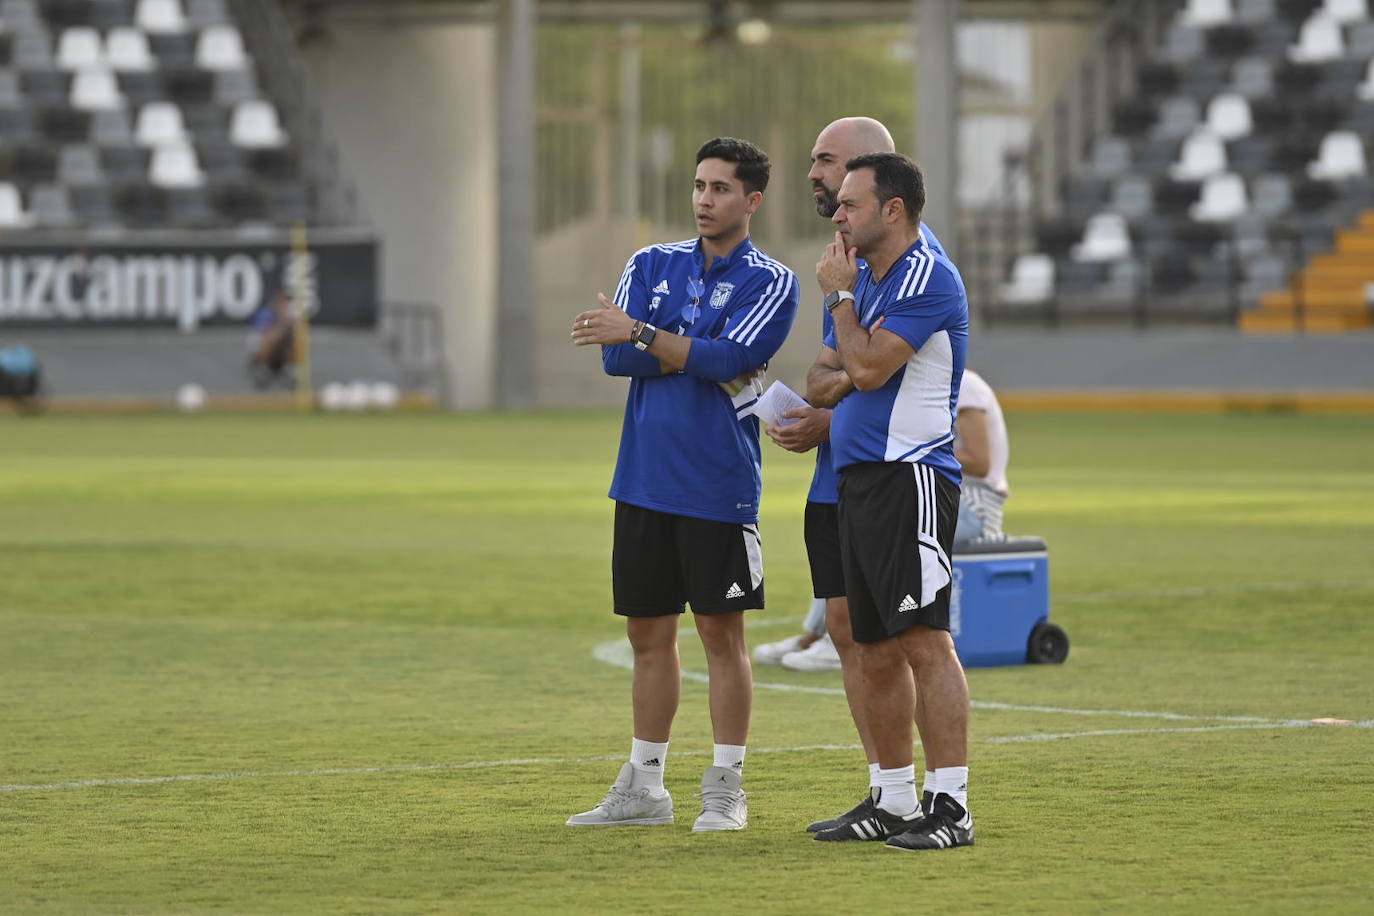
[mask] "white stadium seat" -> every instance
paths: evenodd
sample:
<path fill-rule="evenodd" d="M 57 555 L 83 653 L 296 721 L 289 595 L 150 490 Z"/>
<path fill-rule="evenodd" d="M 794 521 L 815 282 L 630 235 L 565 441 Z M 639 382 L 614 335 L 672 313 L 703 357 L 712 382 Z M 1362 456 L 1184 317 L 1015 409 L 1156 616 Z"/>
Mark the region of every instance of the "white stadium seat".
<path fill-rule="evenodd" d="M 181 111 L 173 102 L 158 101 L 148 103 L 139 111 L 135 126 L 135 139 L 139 145 L 154 147 L 184 142 L 187 136 Z"/>
<path fill-rule="evenodd" d="M 206 70 L 217 71 L 246 69 L 249 62 L 245 53 L 241 35 L 237 28 L 231 25 L 220 25 L 206 28 L 200 34 L 197 40 L 195 56 L 197 66 Z"/>
<path fill-rule="evenodd" d="M 109 65 L 117 71 L 126 72 L 135 72 L 148 71 L 156 68 L 156 62 L 152 56 L 145 33 L 135 27 L 115 27 L 107 34 L 105 42 L 105 55 Z"/>
<path fill-rule="evenodd" d="M 1188 0 L 1187 4 L 1180 14 L 1183 21 L 1196 28 L 1207 28 L 1232 22 L 1235 16 L 1232 6 L 1231 0 Z"/>
<path fill-rule="evenodd" d="M 69 100 L 72 107 L 80 110 L 93 111 L 112 110 L 124 108 L 125 101 L 119 89 L 113 73 L 104 69 L 88 69 L 75 74 L 71 85 Z"/>
<path fill-rule="evenodd" d="M 58 42 L 56 56 L 56 64 L 61 69 L 69 71 L 79 71 L 103 66 L 104 56 L 100 34 L 96 29 L 85 26 L 68 28 L 61 33 Z"/>
<path fill-rule="evenodd" d="M 1008 282 L 1002 286 L 1001 301 L 1011 304 L 1026 305 L 1040 304 L 1048 300 L 1053 293 L 1055 272 L 1053 259 L 1048 255 L 1040 253 L 1024 253 L 1017 256 Z"/>
<path fill-rule="evenodd" d="M 1074 260 L 1082 262 L 1101 262 L 1114 261 L 1129 255 L 1131 251 L 1131 242 L 1125 219 L 1120 214 L 1104 212 L 1090 217 L 1086 225 L 1082 241 L 1073 248 L 1071 255 Z"/>
<path fill-rule="evenodd" d="M 1248 100 L 1242 95 L 1235 93 L 1224 93 L 1213 98 L 1209 103 L 1207 109 L 1207 127 L 1223 141 L 1229 141 L 1248 136 L 1253 132 L 1252 112 Z"/>
<path fill-rule="evenodd" d="M 282 146 L 286 141 L 286 136 L 281 126 L 276 109 L 270 102 L 262 100 L 248 100 L 234 106 L 230 127 L 230 140 L 237 146 L 248 148 L 272 148 Z"/>
<path fill-rule="evenodd" d="M 149 169 L 149 179 L 152 184 L 164 188 L 194 188 L 203 186 L 205 180 L 200 168 L 194 148 L 185 142 L 164 145 L 156 148 L 153 153 Z"/>
<path fill-rule="evenodd" d="M 1193 219 L 1200 222 L 1232 222 L 1245 213 L 1249 206 L 1244 180 L 1238 175 L 1233 173 L 1224 173 L 1209 177 L 1203 185 L 1201 197 L 1190 209 L 1190 214 Z"/>
<path fill-rule="evenodd" d="M 1325 0 L 1323 7 L 1323 12 L 1337 23 L 1344 25 L 1365 21 L 1370 18 L 1367 0 Z"/>
<path fill-rule="evenodd" d="M 9 182 L 0 182 L 0 228 L 27 228 L 33 224 L 33 218 L 31 214 L 25 212 L 18 188 Z"/>
<path fill-rule="evenodd" d="M 1363 176 L 1367 173 L 1365 152 L 1360 135 L 1353 131 L 1336 130 L 1324 137 L 1320 145 L 1317 159 L 1308 165 L 1308 173 L 1311 178 L 1322 180 L 1341 180 Z"/>
<path fill-rule="evenodd" d="M 1200 181 L 1226 170 L 1227 161 L 1225 148 L 1220 138 L 1206 128 L 1200 128 L 1184 140 L 1179 160 L 1169 168 L 1171 177 L 1178 181 Z"/>
<path fill-rule="evenodd" d="M 135 15 L 135 22 L 144 31 L 152 33 L 181 33 L 187 31 L 188 25 L 180 0 L 139 0 Z"/>
<path fill-rule="evenodd" d="M 1288 55 L 1291 60 L 1300 63 L 1322 63 L 1342 58 L 1344 51 L 1344 41 L 1340 25 L 1321 10 L 1317 10 L 1302 25 L 1297 43 L 1289 48 Z"/>

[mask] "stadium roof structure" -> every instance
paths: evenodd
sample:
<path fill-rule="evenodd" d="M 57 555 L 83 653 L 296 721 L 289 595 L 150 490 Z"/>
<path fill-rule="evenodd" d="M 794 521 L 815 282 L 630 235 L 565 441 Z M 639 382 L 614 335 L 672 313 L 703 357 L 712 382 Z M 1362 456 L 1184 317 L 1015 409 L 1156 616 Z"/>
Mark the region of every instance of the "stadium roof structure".
<path fill-rule="evenodd" d="M 910 18 L 916 0 L 648 0 L 536 0 L 539 19 L 545 22 L 708 22 L 721 17 L 733 22 L 760 18 L 775 24 L 817 24 L 889 22 Z M 282 5 L 295 20 L 320 25 L 331 21 L 378 24 L 395 23 L 488 22 L 497 19 L 502 0 L 281 0 Z M 960 0 L 961 18 L 992 19 L 1093 20 L 1100 16 L 1109 0 Z"/>

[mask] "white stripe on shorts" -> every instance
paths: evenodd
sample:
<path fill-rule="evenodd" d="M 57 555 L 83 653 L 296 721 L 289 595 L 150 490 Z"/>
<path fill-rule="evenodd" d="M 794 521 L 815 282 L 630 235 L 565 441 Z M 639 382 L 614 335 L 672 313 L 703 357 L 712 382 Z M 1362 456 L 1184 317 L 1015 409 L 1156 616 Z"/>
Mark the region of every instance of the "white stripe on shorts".
<path fill-rule="evenodd" d="M 917 491 L 918 513 L 918 527 L 917 536 L 921 566 L 921 587 L 920 606 L 924 607 L 934 602 L 938 592 L 951 582 L 950 561 L 938 539 L 937 483 L 934 469 L 922 463 L 913 463 L 914 475 Z"/>

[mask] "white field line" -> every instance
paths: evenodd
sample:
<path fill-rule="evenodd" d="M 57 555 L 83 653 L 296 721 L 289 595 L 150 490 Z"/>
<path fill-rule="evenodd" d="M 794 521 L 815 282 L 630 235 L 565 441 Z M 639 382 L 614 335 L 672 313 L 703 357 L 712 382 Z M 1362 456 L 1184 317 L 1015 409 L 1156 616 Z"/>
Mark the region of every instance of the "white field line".
<path fill-rule="evenodd" d="M 1181 721 L 1222 722 L 1287 726 L 1312 724 L 1306 720 L 1294 720 L 1244 716 L 1211 716 L 1135 710 L 1085 709 L 972 700 L 971 707 L 979 709 L 1089 716 L 1103 716 Z M 629 670 L 633 668 L 632 650 L 627 640 L 619 639 L 594 646 L 593 656 L 603 663 Z M 844 696 L 843 688 L 756 681 L 753 686 L 757 689 Z M 683 670 L 682 679 L 706 683 L 710 680 L 705 673 Z"/>
<path fill-rule="evenodd" d="M 0 785 L 0 793 L 38 792 L 111 787 L 133 787 L 194 782 L 279 778 L 310 778 L 327 776 L 437 772 L 525 766 L 548 766 L 624 760 L 624 754 L 575 757 L 531 758 L 404 765 L 272 771 L 254 771 L 145 777 L 123 777 L 25 785 L 21 784 Z M 1374 720 L 1365 720 L 1335 725 L 1296 720 L 1276 721 L 1270 723 L 1221 725 L 1214 726 L 1100 730 L 1083 732 L 1005 736 L 982 739 L 974 743 L 998 744 L 1061 740 L 1086 737 L 1144 735 L 1186 732 L 1210 732 L 1245 729 L 1340 727 L 1374 728 Z M 749 748 L 750 754 L 787 753 L 826 751 L 862 751 L 860 744 L 816 744 L 801 746 Z M 704 750 L 673 751 L 673 757 L 704 757 L 712 752 Z"/>

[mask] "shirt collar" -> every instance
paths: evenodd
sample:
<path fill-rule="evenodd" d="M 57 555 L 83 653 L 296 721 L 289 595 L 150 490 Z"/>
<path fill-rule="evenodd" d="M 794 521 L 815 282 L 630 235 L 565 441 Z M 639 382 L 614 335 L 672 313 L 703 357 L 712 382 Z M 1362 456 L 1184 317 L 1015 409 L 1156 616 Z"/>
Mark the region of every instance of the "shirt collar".
<path fill-rule="evenodd" d="M 746 236 L 729 254 L 722 258 L 717 259 L 713 264 L 713 269 L 725 269 L 732 266 L 754 249 L 751 238 Z M 699 236 L 694 251 L 694 263 L 699 275 L 704 273 L 705 256 L 702 246 L 702 241 Z"/>

